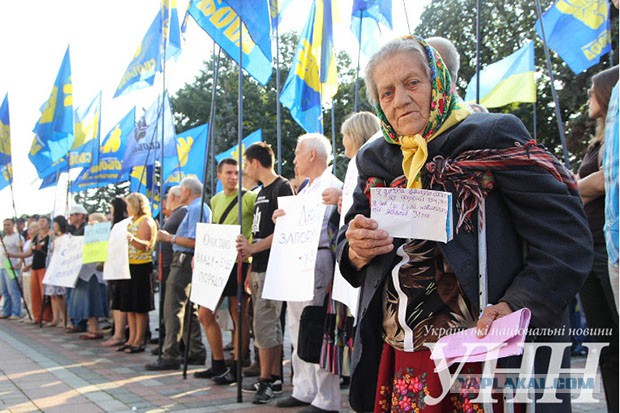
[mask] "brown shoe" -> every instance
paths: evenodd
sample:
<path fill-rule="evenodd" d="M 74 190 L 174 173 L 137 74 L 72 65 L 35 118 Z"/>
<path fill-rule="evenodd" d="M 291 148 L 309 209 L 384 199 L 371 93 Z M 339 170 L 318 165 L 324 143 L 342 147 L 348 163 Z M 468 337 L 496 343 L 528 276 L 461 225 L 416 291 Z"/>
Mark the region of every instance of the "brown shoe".
<path fill-rule="evenodd" d="M 243 369 L 242 372 L 244 377 L 256 377 L 260 375 L 260 365 L 258 362 L 254 361 L 250 366 Z"/>

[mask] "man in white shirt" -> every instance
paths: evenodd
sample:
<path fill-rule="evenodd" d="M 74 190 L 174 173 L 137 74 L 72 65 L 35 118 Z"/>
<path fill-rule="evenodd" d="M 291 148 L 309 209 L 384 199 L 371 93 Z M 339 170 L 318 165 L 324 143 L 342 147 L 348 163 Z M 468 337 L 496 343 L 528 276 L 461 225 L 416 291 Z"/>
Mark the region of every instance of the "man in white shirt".
<path fill-rule="evenodd" d="M 8 259 L 5 252 L 14 253 L 20 253 L 23 240 L 21 236 L 15 231 L 15 220 L 12 218 L 6 218 L 3 222 L 4 235 L 2 239 L 2 248 L 0 248 L 0 279 L 3 302 L 2 315 L 0 315 L 0 319 L 6 319 L 17 320 L 21 318 L 21 296 L 19 282 L 21 262 L 19 258 Z"/>

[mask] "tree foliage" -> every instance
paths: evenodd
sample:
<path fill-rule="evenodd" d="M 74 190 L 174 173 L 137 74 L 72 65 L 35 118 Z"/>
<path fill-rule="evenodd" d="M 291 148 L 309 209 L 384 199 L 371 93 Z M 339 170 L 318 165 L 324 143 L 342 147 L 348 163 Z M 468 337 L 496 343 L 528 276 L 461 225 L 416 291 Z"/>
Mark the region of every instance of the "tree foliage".
<path fill-rule="evenodd" d="M 515 0 L 508 2 L 482 2 L 480 58 L 482 68 L 507 56 L 523 45 L 526 40 L 534 40 L 536 52 L 535 57 L 537 76 L 536 137 L 562 159 L 561 144 L 542 40 L 537 36 L 534 28 L 537 17 L 536 2 L 529 0 Z M 460 52 L 461 58 L 461 69 L 459 73 L 458 88 L 463 93 L 469 81 L 475 75 L 476 61 L 476 0 L 435 0 L 426 7 L 421 17 L 421 22 L 415 33 L 423 37 L 442 36 L 451 40 Z M 584 154 L 593 131 L 593 122 L 587 119 L 587 93 L 592 75 L 609 67 L 609 56 L 603 57 L 601 63 L 578 75 L 574 74 L 557 54 L 550 51 L 560 109 L 569 151 L 571 166 L 576 170 Z M 534 135 L 534 112 L 532 104 L 513 104 L 502 108 L 498 111 L 516 114 Z M 618 25 L 618 11 L 612 5 L 612 32 L 613 50 L 617 51 Z M 542 0 L 541 5 L 543 12 L 552 4 L 553 0 Z M 617 53 L 613 59 L 617 65 Z"/>

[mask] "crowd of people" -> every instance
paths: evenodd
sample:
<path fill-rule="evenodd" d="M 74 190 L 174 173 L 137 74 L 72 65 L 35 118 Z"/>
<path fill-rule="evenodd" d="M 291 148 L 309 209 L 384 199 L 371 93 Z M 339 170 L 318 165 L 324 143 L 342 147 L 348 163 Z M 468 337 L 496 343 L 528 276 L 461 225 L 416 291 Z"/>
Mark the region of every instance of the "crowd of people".
<path fill-rule="evenodd" d="M 114 332 L 101 345 L 131 354 L 144 351 L 150 330 L 148 313 L 154 309 L 153 277 L 154 259 L 160 259 L 161 320 L 158 327 L 162 339 L 147 370 L 177 370 L 183 362 L 207 367 L 193 375 L 220 385 L 236 383 L 240 376 L 257 378 L 242 386 L 256 404 L 269 404 L 282 389 L 283 330 L 288 329 L 292 346 L 293 394 L 276 402 L 277 407 L 301 407 L 304 413 L 338 411 L 341 404 L 341 383 L 350 381 L 349 402 L 356 411 L 458 411 L 474 406 L 475 393 L 450 392 L 437 404 L 429 406 L 419 394 L 442 394 L 441 384 L 427 344 L 438 341 L 437 331 L 477 327 L 483 336 L 495 320 L 527 307 L 531 312 L 531 326 L 550 332 L 569 325 L 569 302 L 580 292 L 589 325 L 612 330 L 612 335 L 590 339 L 610 343 L 601 356 L 600 363 L 608 410 L 618 410 L 618 159 L 618 66 L 594 76 L 589 94 L 590 117 L 597 120 L 597 130 L 577 175 L 573 175 L 547 150 L 530 137 L 521 120 L 511 115 L 485 113 L 484 107 L 466 105 L 456 93 L 453 80 L 458 74 L 458 53 L 446 39 L 423 39 L 411 36 L 388 42 L 369 60 L 365 78 L 368 97 L 378 113 L 361 112 L 349 116 L 341 128 L 346 157 L 351 158 L 344 183 L 334 176 L 330 167 L 332 147 L 322 134 L 305 134 L 298 138 L 294 161 L 297 186 L 274 171 L 274 153 L 267 143 L 256 143 L 245 149 L 242 168 L 235 159 L 223 159 L 216 169 L 224 190 L 203 203 L 203 184 L 190 176 L 168 191 L 163 205 L 164 225 L 159 230 L 146 197 L 138 192 L 112 201 L 109 217 L 74 206 L 66 218 L 32 217 L 26 226 L 12 218 L 4 221 L 3 254 L 10 259 L 2 270 L 3 319 L 22 320 L 21 294 L 16 279 L 21 281 L 33 322 L 49 327 L 62 326 L 85 340 L 104 339 L 99 321 L 111 316 Z M 325 207 L 314 271 L 313 299 L 306 301 L 277 301 L 262 297 L 276 222 L 288 212 L 278 205 L 278 196 L 321 197 Z M 233 268 L 222 294 L 232 315 L 234 340 L 231 360 L 226 359 L 222 330 L 213 311 L 190 303 L 197 223 L 237 224 L 240 216 L 242 227 L 235 246 L 243 264 Z M 371 191 L 375 187 L 428 189 L 453 193 L 454 237 L 448 242 L 393 237 L 371 218 Z M 83 264 L 74 289 L 42 284 L 56 240 L 67 235 L 83 235 L 85 224 L 106 221 L 127 226 L 129 280 L 104 281 L 102 274 L 103 263 Z M 304 309 L 322 306 L 335 323 L 325 323 L 322 348 L 336 351 L 339 362 L 311 361 L 299 352 Z M 354 314 L 332 297 L 335 267 L 352 286 L 361 287 L 356 328 L 347 322 Z M 537 411 L 570 411 L 570 393 L 558 393 L 559 403 L 536 405 Z M 549 366 L 551 354 L 540 352 L 533 361 L 536 373 L 543 374 Z M 478 267 L 486 266 L 488 305 L 482 305 Z M 556 335 L 527 336 L 538 343 L 569 342 L 570 336 Z M 255 354 L 254 364 L 238 372 L 237 361 L 251 362 L 251 341 Z M 481 372 L 482 363 L 466 363 L 468 371 Z M 570 366 L 570 347 L 563 357 L 563 367 Z M 415 393 L 403 391 L 402 384 L 415 385 Z M 353 189 L 350 199 L 342 197 L 349 183 Z M 201 335 L 204 331 L 210 350 L 210 361 Z M 245 189 L 239 186 L 239 169 L 243 170 Z M 524 411 L 526 405 L 514 404 L 514 411 Z"/>

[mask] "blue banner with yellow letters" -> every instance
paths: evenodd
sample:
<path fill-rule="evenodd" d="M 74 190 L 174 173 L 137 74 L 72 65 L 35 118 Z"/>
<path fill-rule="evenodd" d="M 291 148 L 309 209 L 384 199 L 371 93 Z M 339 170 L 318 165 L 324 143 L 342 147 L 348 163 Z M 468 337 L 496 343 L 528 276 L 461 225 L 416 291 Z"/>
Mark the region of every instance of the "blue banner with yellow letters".
<path fill-rule="evenodd" d="M 176 138 L 177 146 L 177 155 L 164 158 L 164 174 L 163 178 L 164 184 L 164 189 L 180 184 L 181 180 L 188 176 L 194 176 L 201 181 L 203 180 L 203 170 L 208 144 L 208 123 L 178 134 Z"/>
<path fill-rule="evenodd" d="M 237 13 L 226 0 L 192 0 L 189 7 L 189 13 L 203 30 L 239 65 L 239 42 L 241 30 L 243 30 L 242 67 L 262 85 L 266 85 L 271 77 L 272 71 L 271 54 L 267 55 L 250 35 L 250 32 Z"/>
<path fill-rule="evenodd" d="M 99 162 L 91 165 L 83 170 L 80 174 L 73 182 L 71 188 L 71 192 L 78 192 L 92 188 L 96 188 L 110 184 L 115 184 L 129 180 L 129 172 L 123 172 L 122 163 L 127 142 L 132 136 L 135 125 L 135 108 L 132 108 L 117 124 L 113 126 L 104 139 L 99 149 Z"/>
<path fill-rule="evenodd" d="M 74 143 L 74 122 L 72 96 L 72 89 L 70 55 L 68 46 L 50 95 L 43 108 L 41 116 L 33 131 L 35 135 L 28 157 L 35 167 L 40 177 L 55 162 L 67 154 Z"/>
<path fill-rule="evenodd" d="M 12 183 L 12 167 L 11 152 L 10 129 L 9 104 L 7 92 L 0 108 L 0 190 Z"/>
<path fill-rule="evenodd" d="M 609 21 L 609 4 L 607 0 L 557 0 L 543 15 L 542 19 L 549 48 L 555 51 L 566 63 L 574 73 L 578 74 L 599 62 L 601 56 L 611 51 L 611 39 Z M 536 32 L 542 38 L 540 19 L 536 24 Z"/>

